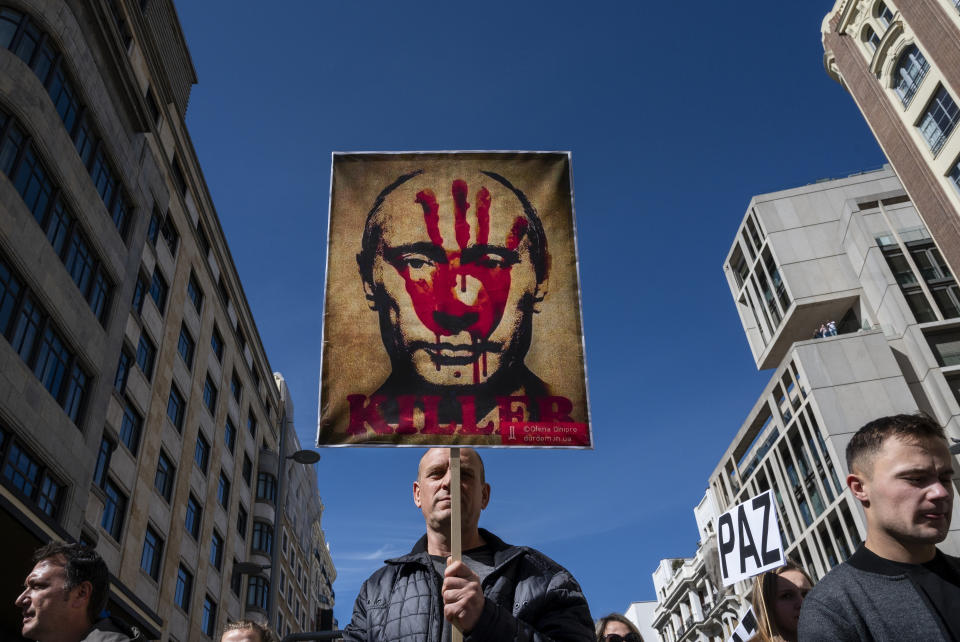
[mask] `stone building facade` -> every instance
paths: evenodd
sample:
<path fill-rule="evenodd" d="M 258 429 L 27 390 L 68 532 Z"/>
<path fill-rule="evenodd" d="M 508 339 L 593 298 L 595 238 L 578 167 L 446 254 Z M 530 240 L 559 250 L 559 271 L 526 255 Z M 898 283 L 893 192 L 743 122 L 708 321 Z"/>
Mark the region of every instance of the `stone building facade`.
<path fill-rule="evenodd" d="M 955 132 L 960 116 L 960 6 L 956 0 L 837 0 L 823 21 L 822 36 L 826 72 L 841 84 L 852 96 L 947 262 L 954 272 L 960 270 L 960 135 Z"/>
<path fill-rule="evenodd" d="M 772 369 L 772 377 L 711 474 L 706 495 L 696 511 L 702 542 L 693 559 L 663 561 L 654 578 L 659 604 L 655 624 L 663 642 L 727 640 L 750 598 L 750 582 L 739 582 L 724 592 L 709 563 L 717 558 L 714 518 L 745 500 L 773 489 L 785 551 L 818 579 L 849 556 L 861 543 L 866 530 L 862 509 L 846 488 L 845 445 L 864 423 L 885 415 L 923 410 L 944 425 L 950 439 L 960 436 L 960 288 L 918 212 L 891 167 L 756 197 L 750 203 L 723 267 L 755 362 L 760 369 Z M 960 524 L 955 524 L 941 548 L 952 555 L 960 554 Z"/>
<path fill-rule="evenodd" d="M 242 564 L 273 543 L 282 397 L 257 330 L 184 121 L 191 87 L 198 80 L 171 0 L 95 0 L 87 1 L 13 0 L 0 2 L 0 419 L 0 524 L 15 564 L 2 566 L 0 584 L 14 591 L 29 571 L 31 550 L 51 538 L 90 543 L 102 554 L 112 572 L 110 610 L 160 640 L 212 639 L 226 621 L 256 612 L 257 591 L 270 588 L 270 569 L 248 575 Z M 15 634 L 21 624 L 13 593 L 1 599 L 0 638 Z M 315 500 L 310 518 L 318 525 L 321 511 L 315 477 L 300 490 Z"/>

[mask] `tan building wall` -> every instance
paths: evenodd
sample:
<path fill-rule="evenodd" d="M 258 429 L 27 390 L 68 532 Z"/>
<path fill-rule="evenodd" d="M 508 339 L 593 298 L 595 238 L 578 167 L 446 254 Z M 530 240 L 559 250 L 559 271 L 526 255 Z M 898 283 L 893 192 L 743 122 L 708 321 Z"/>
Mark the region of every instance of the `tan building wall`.
<path fill-rule="evenodd" d="M 960 162 L 960 135 L 953 129 L 939 148 L 932 148 L 920 131 L 939 89 L 943 88 L 956 105 L 960 99 L 960 11 L 952 0 L 838 0 L 824 20 L 822 32 L 826 69 L 852 96 L 955 274 L 960 267 L 960 191 L 951 174 Z M 901 77 L 897 67 L 912 46 L 917 47 L 928 65 L 911 98 L 903 100 L 896 90 Z"/>
<path fill-rule="evenodd" d="M 172 2 L 12 0 L 0 3 L 0 367 L 0 520 L 16 564 L 0 574 L 0 584 L 14 591 L 28 571 L 30 551 L 50 538 L 85 541 L 97 547 L 113 574 L 111 610 L 159 639 L 185 641 L 216 636 L 226 621 L 244 616 L 249 579 L 235 570 L 236 562 L 269 563 L 269 552 L 252 550 L 254 518 L 274 524 L 281 398 L 183 119 L 196 75 Z M 0 638 L 19 632 L 19 614 L 5 593 L 0 608 Z M 309 492 L 321 511 L 315 474 Z M 177 578 L 181 568 L 189 574 L 189 592 Z"/>

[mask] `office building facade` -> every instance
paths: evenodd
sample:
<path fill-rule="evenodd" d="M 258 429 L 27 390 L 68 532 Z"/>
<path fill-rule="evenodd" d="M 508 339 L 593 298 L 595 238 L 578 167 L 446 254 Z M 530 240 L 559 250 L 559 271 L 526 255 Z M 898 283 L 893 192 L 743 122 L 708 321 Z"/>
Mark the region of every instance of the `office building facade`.
<path fill-rule="evenodd" d="M 845 486 L 845 448 L 853 434 L 866 422 L 884 415 L 924 411 L 944 425 L 950 438 L 960 438 L 960 288 L 922 219 L 891 167 L 875 171 L 755 197 L 750 203 L 723 267 L 753 357 L 759 369 L 772 369 L 772 377 L 710 476 L 706 495 L 696 510 L 702 543 L 693 559 L 663 562 L 654 577 L 659 603 L 655 625 L 664 641 L 725 639 L 732 633 L 730 612 L 743 612 L 750 598 L 750 581 L 727 588 L 731 603 L 716 617 L 697 603 L 717 605 L 718 573 L 709 569 L 716 557 L 715 516 L 769 489 L 774 492 L 785 551 L 818 580 L 860 546 L 866 531 L 862 510 Z M 955 555 L 960 553 L 960 525 L 955 523 L 941 549 Z"/>
<path fill-rule="evenodd" d="M 852 96 L 948 264 L 955 273 L 960 269 L 960 136 L 955 131 L 960 115 L 960 6 L 955 0 L 838 0 L 823 21 L 822 34 L 826 72 L 841 84 Z"/>
<path fill-rule="evenodd" d="M 272 544 L 277 522 L 278 451 L 283 398 L 273 375 L 183 119 L 196 74 L 171 0 L 13 1 L 0 3 L 0 419 L 0 523 L 15 564 L 3 566 L 0 585 L 16 588 L 27 574 L 31 550 L 53 538 L 94 545 L 112 571 L 110 609 L 157 640 L 213 639 L 227 620 L 257 614 L 258 591 L 270 590 L 270 570 L 245 574 L 243 565 Z M 0 607 L 0 638 L 19 632 L 20 618 L 11 596 Z M 315 478 L 302 492 L 316 496 Z M 316 523 L 322 508 L 316 498 Z"/>

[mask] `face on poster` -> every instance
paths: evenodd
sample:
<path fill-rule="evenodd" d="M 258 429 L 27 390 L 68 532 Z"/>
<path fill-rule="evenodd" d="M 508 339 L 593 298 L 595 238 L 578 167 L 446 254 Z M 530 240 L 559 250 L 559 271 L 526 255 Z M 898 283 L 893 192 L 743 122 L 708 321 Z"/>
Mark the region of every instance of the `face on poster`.
<path fill-rule="evenodd" d="M 450 152 L 333 154 L 318 445 L 504 446 L 592 448 L 588 415 L 569 154 L 525 152 Z"/>

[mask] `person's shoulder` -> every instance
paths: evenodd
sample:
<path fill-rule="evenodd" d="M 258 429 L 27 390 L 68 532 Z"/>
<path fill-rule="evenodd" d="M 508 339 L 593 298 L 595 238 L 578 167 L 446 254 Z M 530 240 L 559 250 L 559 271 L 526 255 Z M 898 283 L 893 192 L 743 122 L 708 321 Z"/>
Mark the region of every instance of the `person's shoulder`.
<path fill-rule="evenodd" d="M 821 600 L 828 603 L 836 599 L 847 592 L 852 584 L 851 580 L 861 572 L 859 570 L 847 562 L 843 562 L 832 569 L 816 583 L 807 596 L 807 598 L 813 597 L 815 602 Z"/>
<path fill-rule="evenodd" d="M 130 626 L 114 618 L 105 618 L 96 622 L 93 627 L 82 640 L 81 642 L 145 642 L 146 639 L 140 631 L 135 627 Z"/>

